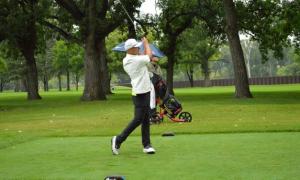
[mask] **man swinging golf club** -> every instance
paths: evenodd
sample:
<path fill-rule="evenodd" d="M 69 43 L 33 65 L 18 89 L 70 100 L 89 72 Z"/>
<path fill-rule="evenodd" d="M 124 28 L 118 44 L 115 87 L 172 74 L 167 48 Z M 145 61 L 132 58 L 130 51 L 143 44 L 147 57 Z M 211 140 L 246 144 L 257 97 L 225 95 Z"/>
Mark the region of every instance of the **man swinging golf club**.
<path fill-rule="evenodd" d="M 147 68 L 147 64 L 151 62 L 152 56 L 152 52 L 149 46 L 148 40 L 144 36 L 141 43 L 139 43 L 134 39 L 128 39 L 125 43 L 125 49 L 127 52 L 126 56 L 123 60 L 123 67 L 126 72 L 129 76 L 131 80 L 132 90 L 132 98 L 134 106 L 134 118 L 120 134 L 112 138 L 112 153 L 118 156 L 121 145 L 136 127 L 138 127 L 141 123 L 142 141 L 143 147 L 143 152 L 149 154 L 155 154 L 155 149 L 151 146 L 150 137 L 150 125 L 149 118 L 150 108 L 149 104 L 150 100 L 151 82 Z M 139 47 L 143 44 L 145 50 L 144 53 L 146 55 L 139 55 Z M 157 61 L 157 59 L 153 58 L 153 61 Z"/>

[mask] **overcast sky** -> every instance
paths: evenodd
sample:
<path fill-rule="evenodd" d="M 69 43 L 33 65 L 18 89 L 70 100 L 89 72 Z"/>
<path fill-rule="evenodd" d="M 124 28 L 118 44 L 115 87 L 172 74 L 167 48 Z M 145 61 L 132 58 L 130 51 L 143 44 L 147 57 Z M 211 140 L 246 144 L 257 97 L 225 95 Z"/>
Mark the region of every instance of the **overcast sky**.
<path fill-rule="evenodd" d="M 142 4 L 141 9 L 140 8 L 142 14 L 150 14 L 148 13 L 152 14 L 155 14 L 156 10 L 155 12 L 155 0 L 144 0 L 146 1 Z"/>

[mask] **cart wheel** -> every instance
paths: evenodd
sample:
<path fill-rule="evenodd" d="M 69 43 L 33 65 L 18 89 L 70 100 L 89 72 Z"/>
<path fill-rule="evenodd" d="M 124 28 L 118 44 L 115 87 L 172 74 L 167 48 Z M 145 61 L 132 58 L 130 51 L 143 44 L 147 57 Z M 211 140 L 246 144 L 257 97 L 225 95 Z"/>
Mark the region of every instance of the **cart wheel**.
<path fill-rule="evenodd" d="M 181 112 L 179 115 L 179 119 L 182 119 L 186 121 L 184 122 L 191 122 L 192 120 L 192 115 L 188 112 Z"/>
<path fill-rule="evenodd" d="M 163 117 L 162 119 L 158 113 L 152 117 L 150 117 L 150 123 L 153 124 L 159 124 L 163 121 Z"/>

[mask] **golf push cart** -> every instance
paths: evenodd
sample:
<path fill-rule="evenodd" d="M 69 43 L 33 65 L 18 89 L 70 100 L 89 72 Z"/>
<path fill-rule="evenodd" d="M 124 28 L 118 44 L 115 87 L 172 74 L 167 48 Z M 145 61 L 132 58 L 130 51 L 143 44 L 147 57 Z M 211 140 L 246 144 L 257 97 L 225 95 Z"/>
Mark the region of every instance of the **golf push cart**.
<path fill-rule="evenodd" d="M 191 113 L 187 112 L 182 112 L 183 109 L 181 103 L 172 95 L 168 93 L 167 92 L 167 88 L 166 84 L 160 76 L 154 73 L 152 78 L 152 82 L 154 86 L 156 97 L 156 103 L 159 107 L 159 112 L 156 111 L 156 108 L 155 110 L 151 112 L 150 121 L 152 123 L 157 124 L 162 122 L 165 116 L 167 116 L 171 121 L 176 122 L 190 122 L 192 121 L 192 117 Z"/>

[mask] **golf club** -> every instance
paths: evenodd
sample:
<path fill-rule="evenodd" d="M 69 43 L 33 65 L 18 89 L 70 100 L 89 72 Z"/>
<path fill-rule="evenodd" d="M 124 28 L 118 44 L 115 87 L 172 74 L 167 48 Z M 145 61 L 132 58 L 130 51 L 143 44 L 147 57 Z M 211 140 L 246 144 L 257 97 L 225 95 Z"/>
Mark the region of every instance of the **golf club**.
<path fill-rule="evenodd" d="M 133 19 L 131 17 L 123 4 L 121 0 L 118 0 L 118 1 L 120 4 L 125 13 L 131 22 L 134 26 L 135 31 L 136 30 L 136 26 Z M 141 36 L 146 36 L 147 33 L 142 29 L 144 28 L 141 28 L 142 33 L 143 35 Z"/>

